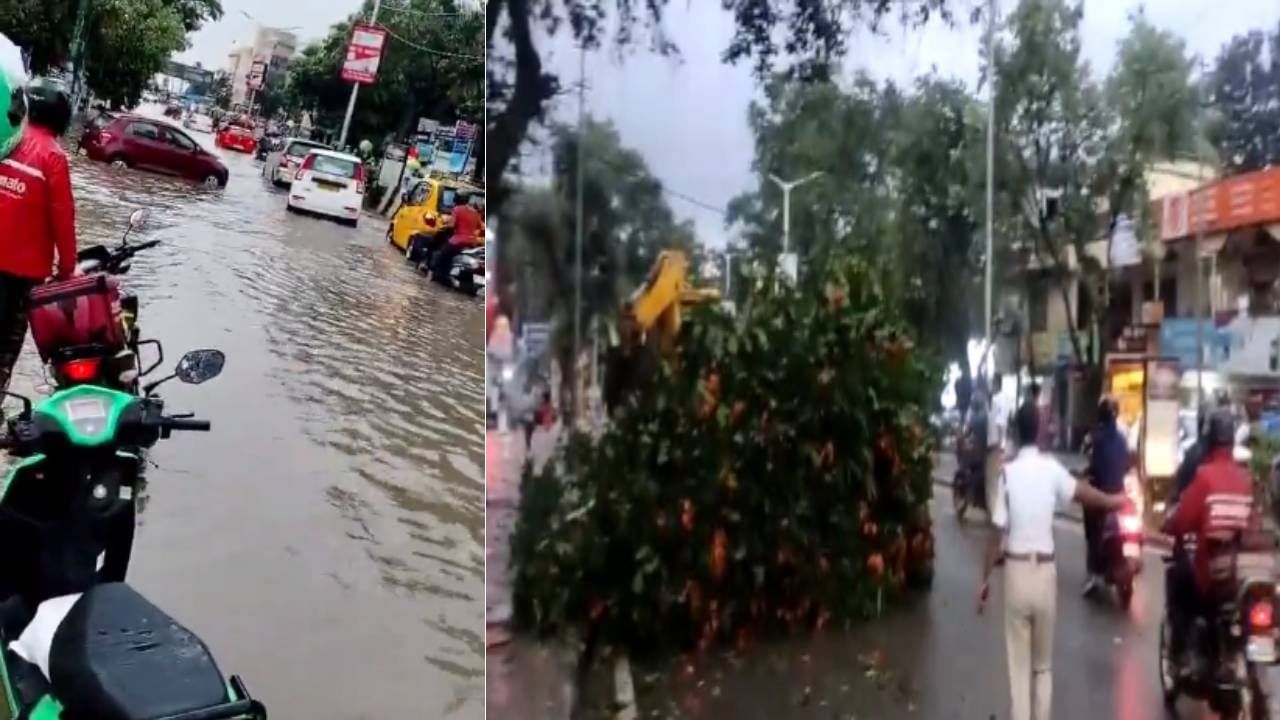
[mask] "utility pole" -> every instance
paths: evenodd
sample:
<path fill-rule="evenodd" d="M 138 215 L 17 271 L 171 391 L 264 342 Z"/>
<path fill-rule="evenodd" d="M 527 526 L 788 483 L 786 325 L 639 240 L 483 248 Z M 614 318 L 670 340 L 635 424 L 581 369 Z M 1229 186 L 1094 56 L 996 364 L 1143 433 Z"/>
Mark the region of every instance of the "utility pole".
<path fill-rule="evenodd" d="M 73 70 L 72 77 L 71 100 L 73 116 L 79 114 L 80 106 L 84 93 L 84 85 L 86 46 L 86 28 L 91 0 L 80 0 L 73 34 L 72 47 Z"/>
<path fill-rule="evenodd" d="M 337 145 L 340 148 L 345 145 L 355 107 L 360 86 L 359 82 L 353 82 L 353 85 Z M 377 16 L 380 8 L 380 0 L 374 0 L 371 14 L 369 20 L 370 25 L 376 23 Z"/>
<path fill-rule="evenodd" d="M 984 296 L 985 339 L 986 347 L 990 348 L 992 341 L 993 283 L 994 274 L 993 269 L 994 159 L 995 131 L 996 71 L 994 49 L 994 37 L 996 22 L 996 0 L 988 0 L 988 17 L 987 40 L 989 97 L 987 117 L 986 156 L 986 219 L 985 256 L 986 260 Z"/>
<path fill-rule="evenodd" d="M 579 388 L 581 384 L 576 371 L 578 366 L 581 343 L 582 281 L 582 266 L 584 227 L 584 169 L 585 155 L 584 151 L 585 139 L 585 44 L 580 49 L 580 78 L 578 98 L 578 128 L 576 170 L 575 249 L 575 285 L 573 325 L 573 357 L 575 382 L 572 388 L 573 409 L 575 421 L 579 418 L 580 400 Z"/>

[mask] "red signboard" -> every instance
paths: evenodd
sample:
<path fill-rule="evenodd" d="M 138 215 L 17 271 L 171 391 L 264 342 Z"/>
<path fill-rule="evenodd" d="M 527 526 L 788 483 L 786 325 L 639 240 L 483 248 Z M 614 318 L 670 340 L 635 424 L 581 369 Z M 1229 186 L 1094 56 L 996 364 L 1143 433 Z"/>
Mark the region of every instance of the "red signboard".
<path fill-rule="evenodd" d="M 1166 242 L 1191 236 L 1202 231 L 1206 234 L 1216 234 L 1251 226 L 1267 225 L 1280 222 L 1280 168 L 1273 168 L 1239 175 L 1209 184 L 1191 192 L 1172 195 L 1154 201 L 1156 213 L 1160 220 L 1160 238 Z"/>
<path fill-rule="evenodd" d="M 341 76 L 343 80 L 364 84 L 371 84 L 375 82 L 381 54 L 386 41 L 387 31 L 381 27 L 365 24 L 358 24 L 353 27 L 352 36 L 347 49 L 347 55 L 342 67 Z"/>

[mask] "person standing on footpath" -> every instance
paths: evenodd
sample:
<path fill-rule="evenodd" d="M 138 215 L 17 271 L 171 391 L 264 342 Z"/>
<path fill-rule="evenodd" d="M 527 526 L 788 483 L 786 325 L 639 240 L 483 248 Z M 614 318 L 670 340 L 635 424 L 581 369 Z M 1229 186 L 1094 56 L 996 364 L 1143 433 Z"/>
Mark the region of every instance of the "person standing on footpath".
<path fill-rule="evenodd" d="M 995 508 L 995 499 L 1001 481 L 1009 419 L 1011 414 L 1006 398 L 1002 393 L 1002 376 L 997 372 L 992 379 L 988 408 L 985 469 L 985 494 L 986 506 L 989 513 Z"/>
<path fill-rule="evenodd" d="M 1027 402 L 1018 409 L 1014 420 L 1018 450 L 1005 467 L 992 510 L 992 523 L 1000 531 L 991 534 L 979 589 L 978 612 L 982 613 L 988 598 L 990 574 L 1001 559 L 1005 568 L 1004 620 L 1010 687 L 1012 720 L 1049 720 L 1052 706 L 1052 664 L 1057 588 L 1053 526 L 1056 509 L 1075 500 L 1087 508 L 1120 511 L 1130 502 L 1123 494 L 1105 494 L 1072 476 L 1052 455 L 1041 453 L 1036 444 L 1039 428 L 1039 409 Z"/>

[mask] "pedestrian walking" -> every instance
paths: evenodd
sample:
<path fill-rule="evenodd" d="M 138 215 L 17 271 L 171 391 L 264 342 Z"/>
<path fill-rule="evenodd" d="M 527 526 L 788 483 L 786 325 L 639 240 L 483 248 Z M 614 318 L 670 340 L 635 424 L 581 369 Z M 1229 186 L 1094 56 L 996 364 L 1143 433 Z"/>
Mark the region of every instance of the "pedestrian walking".
<path fill-rule="evenodd" d="M 985 497 L 989 511 L 995 507 L 995 499 L 1001 479 L 1001 473 L 1011 412 L 1006 399 L 1002 392 L 1002 377 L 998 372 L 992 379 L 988 409 L 985 470 Z"/>
<path fill-rule="evenodd" d="M 1039 411 L 1032 403 L 1024 403 L 1017 411 L 1014 420 L 1018 450 L 1003 470 L 992 511 L 992 523 L 998 531 L 991 534 L 979 587 L 978 612 L 982 613 L 988 598 L 990 574 L 996 565 L 1002 563 L 1005 570 L 1004 619 L 1012 720 L 1049 720 L 1052 706 L 1052 665 L 1057 589 L 1053 524 L 1056 510 L 1075 500 L 1085 507 L 1119 511 L 1129 503 L 1123 494 L 1105 494 L 1072 476 L 1052 455 L 1042 453 L 1036 445 L 1039 428 Z"/>

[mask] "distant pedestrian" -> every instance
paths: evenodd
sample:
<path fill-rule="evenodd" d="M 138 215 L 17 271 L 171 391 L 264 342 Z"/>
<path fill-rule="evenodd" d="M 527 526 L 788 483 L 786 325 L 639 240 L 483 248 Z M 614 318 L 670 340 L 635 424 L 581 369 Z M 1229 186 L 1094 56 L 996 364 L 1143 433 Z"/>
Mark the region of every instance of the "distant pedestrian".
<path fill-rule="evenodd" d="M 1012 720 L 1049 720 L 1051 715 L 1053 642 L 1056 617 L 1057 582 L 1053 528 L 1056 510 L 1074 500 L 1089 508 L 1119 511 L 1129 503 L 1124 494 L 1105 494 L 1072 476 L 1052 455 L 1043 453 L 1034 444 L 1040 428 L 1036 407 L 1024 402 L 1014 418 L 1018 450 L 1004 469 L 992 510 L 992 523 L 999 531 L 991 533 L 979 588 L 978 612 L 982 614 L 989 595 L 989 578 L 994 567 L 1003 559 L 1005 571 L 1004 618 Z"/>

